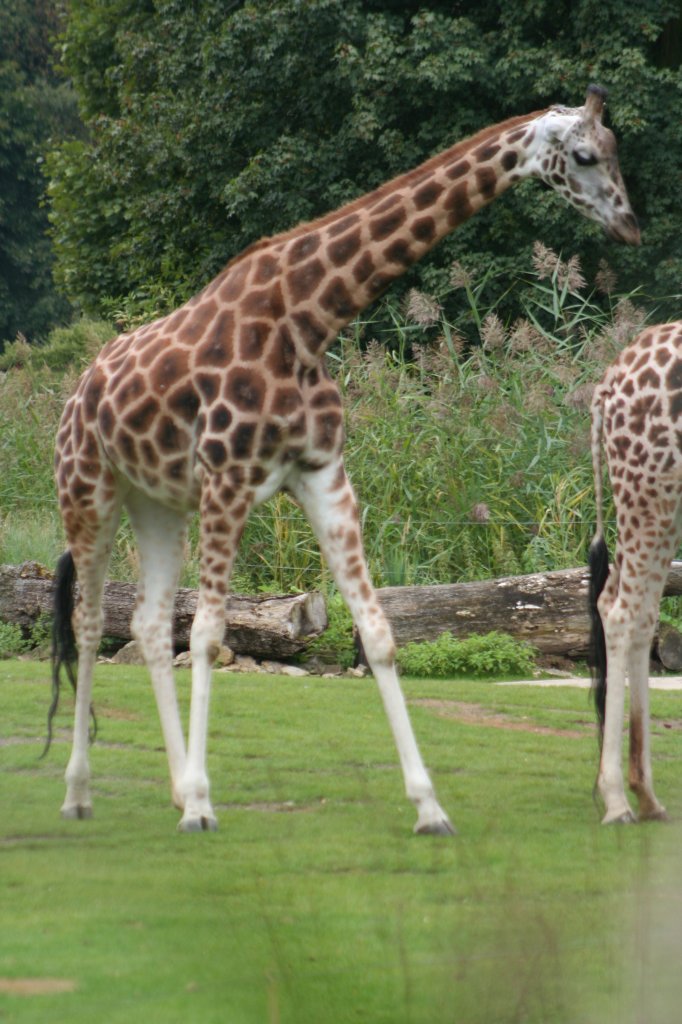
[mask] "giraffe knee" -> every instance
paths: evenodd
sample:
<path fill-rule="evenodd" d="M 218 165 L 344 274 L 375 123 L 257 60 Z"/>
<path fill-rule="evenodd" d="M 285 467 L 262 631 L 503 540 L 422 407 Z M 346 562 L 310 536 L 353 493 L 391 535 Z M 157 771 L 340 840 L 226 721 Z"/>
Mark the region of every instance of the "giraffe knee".
<path fill-rule="evenodd" d="M 218 609 L 212 613 L 205 609 L 197 612 L 192 627 L 190 637 L 190 650 L 193 658 L 204 658 L 210 666 L 216 661 L 224 635 L 225 623 L 224 611 Z"/>
<path fill-rule="evenodd" d="M 90 647 L 96 648 L 101 638 L 103 630 L 103 616 L 100 609 L 95 609 L 86 610 L 84 602 L 80 601 L 77 605 L 73 617 L 73 629 L 79 651 Z"/>
<path fill-rule="evenodd" d="M 370 664 L 391 665 L 395 662 L 396 652 L 396 646 L 390 626 L 383 613 L 377 609 L 378 613 L 374 615 L 370 621 L 359 626 L 359 630 L 364 650 Z"/>
<path fill-rule="evenodd" d="M 172 653 L 172 625 L 171 616 L 163 608 L 159 608 L 155 614 L 149 614 L 148 610 L 142 605 L 135 609 L 131 622 L 131 634 L 138 643 L 147 663 L 156 662 Z"/>

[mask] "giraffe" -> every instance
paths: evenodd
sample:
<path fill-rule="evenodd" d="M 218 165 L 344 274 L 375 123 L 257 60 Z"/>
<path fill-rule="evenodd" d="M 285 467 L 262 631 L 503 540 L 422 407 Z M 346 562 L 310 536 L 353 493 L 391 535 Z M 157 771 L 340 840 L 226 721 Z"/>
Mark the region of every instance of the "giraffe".
<path fill-rule="evenodd" d="M 394 639 L 370 580 L 362 545 L 356 500 L 343 465 L 343 421 L 340 395 L 326 368 L 324 354 L 341 328 L 453 229 L 519 179 L 538 176 L 618 240 L 637 245 L 640 235 L 620 173 L 614 136 L 602 123 L 605 90 L 591 85 L 582 108 L 555 107 L 506 120 L 458 144 L 364 196 L 316 220 L 254 244 L 230 262 L 201 292 L 171 314 L 110 341 L 82 376 L 65 408 L 57 435 L 55 461 L 57 489 L 68 546 L 58 565 L 56 595 L 61 609 L 53 659 L 53 709 L 59 696 L 60 665 L 70 666 L 76 637 L 78 653 L 74 734 L 62 814 L 69 819 L 91 816 L 88 726 L 95 652 L 102 629 L 101 601 L 104 575 L 123 506 L 127 510 L 140 555 L 140 582 L 131 626 L 150 670 L 169 766 L 173 804 L 181 811 L 180 831 L 213 830 L 217 821 L 210 801 L 206 757 L 211 668 L 224 632 L 226 591 L 236 549 L 250 510 L 284 488 L 306 512 L 325 559 L 350 610 L 381 695 L 399 755 L 406 792 L 417 810 L 416 833 L 451 834 L 454 828 L 438 802 L 414 736 L 396 670 Z M 172 672 L 171 610 L 180 570 L 188 515 L 199 510 L 200 588 L 191 634 L 192 684 L 187 747 L 180 722 Z M 71 617 L 75 574 L 80 596 Z"/>
<path fill-rule="evenodd" d="M 650 752 L 648 682 L 649 657 L 668 568 L 682 537 L 682 435 L 680 431 L 682 407 L 682 321 L 648 327 L 616 358 L 595 390 L 592 405 L 592 448 L 597 516 L 596 532 L 590 548 L 590 602 L 596 702 L 601 734 L 601 754 L 597 786 L 605 806 L 603 823 L 629 823 L 636 820 L 626 797 L 621 762 L 625 680 L 629 679 L 629 785 L 636 796 L 640 820 L 665 820 L 667 812 L 654 794 Z M 605 450 L 617 519 L 617 543 L 614 565 L 609 569 L 602 510 L 602 442 Z"/>

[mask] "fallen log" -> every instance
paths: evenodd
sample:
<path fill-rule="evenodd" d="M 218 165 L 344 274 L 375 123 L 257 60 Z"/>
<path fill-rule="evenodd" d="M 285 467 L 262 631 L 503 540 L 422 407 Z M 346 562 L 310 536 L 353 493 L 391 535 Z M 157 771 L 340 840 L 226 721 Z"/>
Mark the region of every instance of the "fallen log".
<path fill-rule="evenodd" d="M 503 631 L 532 644 L 541 654 L 583 658 L 587 655 L 590 624 L 587 612 L 588 573 L 582 568 L 455 584 L 381 588 L 376 593 L 390 621 L 398 644 L 433 640 L 446 631 L 461 637 L 474 633 Z M 249 654 L 258 658 L 287 658 L 304 651 L 312 639 L 324 632 L 327 622 L 325 602 L 321 594 L 312 593 L 290 596 L 256 596 L 229 595 L 226 601 L 227 624 L 224 640 L 237 654 Z M 29 632 L 41 614 L 51 614 L 53 579 L 51 571 L 31 561 L 20 566 L 0 566 L 0 621 L 14 622 Z M 130 620 L 135 598 L 135 585 L 110 581 L 104 585 L 104 634 L 125 641 L 131 639 Z M 183 588 L 177 592 L 174 615 L 174 636 L 177 649 L 187 648 L 198 592 Z M 682 561 L 672 562 L 664 595 L 682 595 Z"/>
<path fill-rule="evenodd" d="M 580 568 L 456 584 L 381 588 L 377 592 L 380 603 L 391 623 L 398 645 L 433 640 L 446 631 L 457 637 L 493 631 L 506 632 L 533 645 L 541 654 L 583 658 L 587 655 L 590 625 L 587 607 L 588 573 L 587 568 Z M 672 562 L 664 594 L 668 596 L 682 594 L 682 562 Z"/>
<path fill-rule="evenodd" d="M 232 594 L 226 598 L 227 622 L 224 641 L 236 654 L 249 654 L 258 658 L 287 658 L 304 651 L 310 642 L 324 631 L 327 625 L 326 605 L 322 594 L 312 592 L 298 595 L 260 595 L 255 597 Z M 51 615 L 54 580 L 51 571 L 35 562 L 28 562 L 18 566 L 0 565 L 0 620 L 16 624 L 28 633 L 42 614 Z M 131 639 L 130 623 L 136 595 L 136 584 L 107 581 L 104 590 L 104 635 L 126 641 Z M 188 648 L 191 625 L 196 609 L 198 591 L 180 587 L 175 600 L 173 627 L 176 649 Z"/>
<path fill-rule="evenodd" d="M 658 659 L 667 671 L 682 672 L 682 633 L 670 624 L 660 623 L 658 633 L 654 646 L 656 655 Z"/>

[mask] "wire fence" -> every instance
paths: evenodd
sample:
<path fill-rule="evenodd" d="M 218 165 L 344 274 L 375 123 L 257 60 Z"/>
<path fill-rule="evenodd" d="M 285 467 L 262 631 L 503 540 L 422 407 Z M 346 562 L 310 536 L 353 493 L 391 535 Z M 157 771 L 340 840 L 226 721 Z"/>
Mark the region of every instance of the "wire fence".
<path fill-rule="evenodd" d="M 365 521 L 371 512 L 385 518 L 386 523 L 397 526 L 408 525 L 415 529 L 428 526 L 479 528 L 521 527 L 531 530 L 547 526 L 572 527 L 589 524 L 577 514 L 565 517 L 549 516 L 530 519 L 489 516 L 482 522 L 471 516 L 435 518 L 431 516 L 422 518 L 410 514 L 404 518 L 379 506 L 366 502 L 358 502 L 358 508 L 361 522 Z M 39 510 L 42 514 L 51 511 L 58 514 L 58 503 L 55 495 L 49 498 L 42 494 L 25 493 L 8 497 L 0 495 L 0 515 L 16 513 L 25 508 Z M 267 512 L 267 504 L 252 511 L 247 522 L 271 523 L 275 521 L 308 524 L 303 511 L 286 513 L 272 510 Z M 615 517 L 604 517 L 606 528 L 616 525 Z"/>

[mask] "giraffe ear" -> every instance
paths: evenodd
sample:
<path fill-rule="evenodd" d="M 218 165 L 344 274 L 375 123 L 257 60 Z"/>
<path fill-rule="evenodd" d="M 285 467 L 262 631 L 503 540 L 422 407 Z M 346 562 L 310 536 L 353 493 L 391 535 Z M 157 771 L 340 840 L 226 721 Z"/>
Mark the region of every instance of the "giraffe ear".
<path fill-rule="evenodd" d="M 604 106 L 607 95 L 607 90 L 598 85 L 590 84 L 587 89 L 585 105 L 585 110 L 587 119 L 601 121 Z"/>

